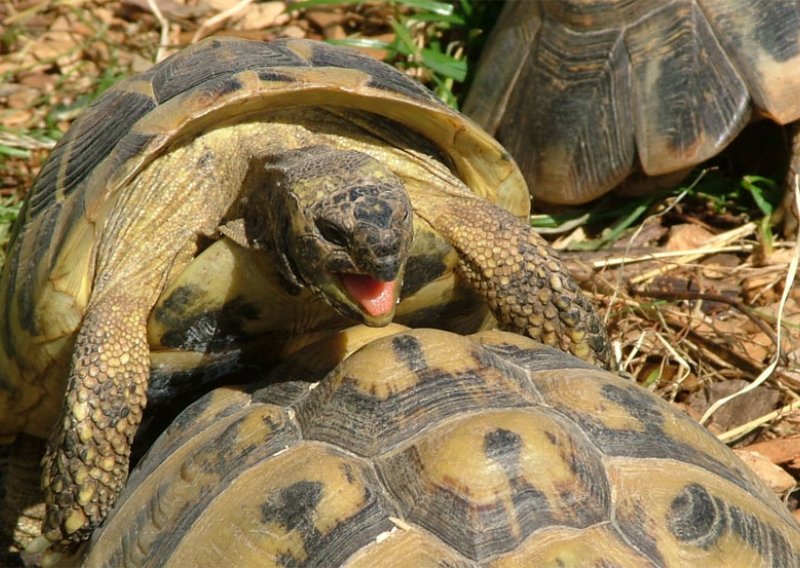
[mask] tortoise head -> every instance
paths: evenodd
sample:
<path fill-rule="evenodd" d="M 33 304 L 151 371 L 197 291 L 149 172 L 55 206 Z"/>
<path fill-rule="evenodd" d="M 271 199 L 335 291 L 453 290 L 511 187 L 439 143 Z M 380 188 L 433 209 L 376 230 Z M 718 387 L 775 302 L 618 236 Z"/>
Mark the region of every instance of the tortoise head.
<path fill-rule="evenodd" d="M 404 270 L 413 236 L 411 204 L 404 186 L 397 176 L 372 157 L 358 151 L 340 150 L 325 146 L 313 146 L 280 154 L 269 161 L 266 167 L 274 197 L 274 209 L 286 217 L 270 224 L 278 231 L 274 244 L 284 276 L 295 285 L 309 287 L 321 294 L 332 307 L 345 316 L 355 317 L 367 325 L 380 326 L 388 324 L 394 316 Z"/>

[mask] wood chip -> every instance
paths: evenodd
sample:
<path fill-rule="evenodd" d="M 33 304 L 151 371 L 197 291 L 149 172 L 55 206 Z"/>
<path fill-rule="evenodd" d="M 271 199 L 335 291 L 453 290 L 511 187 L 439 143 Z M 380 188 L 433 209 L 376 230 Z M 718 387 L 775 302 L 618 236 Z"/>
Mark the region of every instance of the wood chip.
<path fill-rule="evenodd" d="M 764 456 L 774 463 L 779 465 L 790 464 L 800 461 L 800 435 L 793 436 L 761 442 L 749 445 L 745 449 L 758 453 Z"/>
<path fill-rule="evenodd" d="M 737 455 L 761 480 L 765 482 L 776 495 L 781 496 L 791 489 L 795 486 L 795 480 L 791 475 L 758 452 L 747 450 L 733 450 Z"/>

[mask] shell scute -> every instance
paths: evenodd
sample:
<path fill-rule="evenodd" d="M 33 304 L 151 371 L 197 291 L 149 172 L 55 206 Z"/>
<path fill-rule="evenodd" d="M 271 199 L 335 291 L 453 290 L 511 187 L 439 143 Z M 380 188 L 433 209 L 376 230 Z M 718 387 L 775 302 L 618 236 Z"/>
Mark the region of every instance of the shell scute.
<path fill-rule="evenodd" d="M 521 406 L 536 396 L 528 391 L 528 380 L 526 375 L 504 373 L 505 366 L 495 367 L 492 355 L 479 356 L 480 347 L 462 337 L 457 347 L 444 350 L 434 330 L 424 330 L 432 337 L 425 337 L 425 349 L 413 349 L 419 340 L 416 335 L 399 335 L 375 341 L 351 357 L 348 365 L 335 371 L 333 377 L 316 388 L 297 409 L 299 421 L 307 438 L 336 443 L 347 438 L 350 451 L 368 457 L 378 455 L 451 413 L 493 406 Z M 374 357 L 383 352 L 381 365 L 377 366 Z"/>
<path fill-rule="evenodd" d="M 743 464 L 726 452 L 720 450 L 719 445 L 707 435 L 707 431 L 687 416 L 675 412 L 663 401 L 631 384 L 594 371 L 588 371 L 566 384 L 558 371 L 546 371 L 536 374 L 536 383 L 544 399 L 557 406 L 560 412 L 571 419 L 605 455 L 657 460 L 670 459 L 697 466 L 740 485 L 744 490 L 764 495 L 763 490 Z"/>
<path fill-rule="evenodd" d="M 233 482 L 201 515 L 207 522 L 201 522 L 196 529 L 174 539 L 174 555 L 194 557 L 200 565 L 228 564 L 244 566 L 269 564 L 279 566 L 315 566 L 323 559 L 332 566 L 339 566 L 352 554 L 392 527 L 390 516 L 393 510 L 383 494 L 378 490 L 374 471 L 358 460 L 336 449 L 313 443 L 305 443 L 276 455 L 246 471 Z M 232 536 L 241 545 L 232 549 L 227 543 Z M 223 532 L 216 528 L 220 522 L 228 528 Z M 308 463 L 315 463 L 313 471 L 303 466 Z"/>
<path fill-rule="evenodd" d="M 678 466 L 677 462 L 663 461 L 662 468 L 682 475 L 653 475 L 653 470 L 646 463 L 624 458 L 613 458 L 608 461 L 609 476 L 612 480 L 618 497 L 615 508 L 614 523 L 628 541 L 664 566 L 689 566 L 707 562 L 721 566 L 796 566 L 800 558 L 797 554 L 800 532 L 784 519 L 783 510 L 758 508 L 749 491 L 706 469 L 694 466 Z M 633 489 L 647 486 L 647 494 Z"/>
<path fill-rule="evenodd" d="M 309 64 L 281 42 L 245 42 L 228 38 L 216 38 L 210 41 L 186 49 L 159 66 L 152 78 L 153 88 L 157 101 L 161 104 L 182 93 L 190 91 L 203 84 L 220 81 L 224 84 L 229 79 L 241 71 L 267 69 L 274 67 L 301 67 Z"/>
<path fill-rule="evenodd" d="M 610 488 L 601 464 L 600 454 L 569 424 L 548 410 L 527 408 L 474 413 L 441 422 L 417 436 L 411 444 L 377 459 L 377 467 L 388 488 L 401 505 L 405 518 L 424 527 L 468 557 L 481 561 L 515 548 L 535 531 L 555 524 L 581 528 L 604 521 L 610 515 Z"/>
<path fill-rule="evenodd" d="M 167 558 L 187 528 L 185 519 L 191 512 L 205 509 L 222 493 L 226 491 L 231 479 L 236 479 L 270 456 L 299 441 L 299 432 L 283 408 L 263 404 L 249 405 L 249 398 L 228 392 L 227 396 L 208 399 L 201 405 L 200 420 L 201 428 L 187 418 L 151 448 L 149 455 L 155 460 L 153 467 L 140 468 L 132 474 L 129 484 L 148 489 L 131 496 L 112 522 L 107 523 L 104 530 L 120 539 L 121 547 L 109 551 L 105 561 L 112 565 L 148 565 L 148 558 Z M 135 533 L 126 532 L 129 526 L 136 526 Z M 203 414 L 209 418 L 212 412 L 215 416 L 214 420 L 202 419 Z M 158 468 L 158 475 L 150 475 Z M 227 464 L 238 464 L 230 469 Z"/>
<path fill-rule="evenodd" d="M 749 96 L 746 86 L 728 57 L 714 38 L 712 30 L 702 12 L 696 5 L 673 2 L 631 26 L 625 33 L 625 41 L 631 60 L 635 108 L 636 141 L 642 167 L 648 175 L 664 174 L 696 164 L 714 155 L 740 132 L 749 119 Z"/>
<path fill-rule="evenodd" d="M 313 49 L 309 60 L 311 64 L 317 67 L 330 67 L 350 69 L 357 69 L 365 73 L 369 78 L 367 86 L 400 95 L 405 98 L 414 99 L 438 106 L 442 103 L 432 95 L 430 91 L 417 82 L 407 80 L 403 75 L 393 72 L 374 58 L 351 51 L 342 51 L 323 44 L 316 44 Z"/>
<path fill-rule="evenodd" d="M 75 190 L 108 155 L 118 142 L 127 134 L 138 119 L 145 115 L 156 107 L 155 101 L 142 93 L 124 91 L 124 82 L 120 87 L 104 94 L 77 119 L 46 162 L 31 191 L 27 214 L 28 219 L 34 218 L 55 201 L 64 199 Z"/>
<path fill-rule="evenodd" d="M 716 32 L 716 38 L 734 63 L 747 84 L 755 106 L 780 124 L 786 124 L 800 118 L 800 101 L 796 95 L 800 82 L 800 73 L 796 72 L 800 64 L 800 6 L 793 0 L 762 0 L 723 2 L 709 2 L 701 0 L 700 4 L 709 22 Z"/>

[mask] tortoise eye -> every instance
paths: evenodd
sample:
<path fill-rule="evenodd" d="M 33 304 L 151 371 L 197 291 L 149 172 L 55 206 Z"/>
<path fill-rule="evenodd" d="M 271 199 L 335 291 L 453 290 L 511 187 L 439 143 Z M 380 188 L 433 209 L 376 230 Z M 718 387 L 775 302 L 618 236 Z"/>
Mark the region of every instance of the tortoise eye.
<path fill-rule="evenodd" d="M 318 229 L 323 238 L 335 245 L 343 247 L 347 245 L 347 240 L 346 235 L 342 228 L 327 220 L 323 219 L 316 220 L 316 222 Z"/>

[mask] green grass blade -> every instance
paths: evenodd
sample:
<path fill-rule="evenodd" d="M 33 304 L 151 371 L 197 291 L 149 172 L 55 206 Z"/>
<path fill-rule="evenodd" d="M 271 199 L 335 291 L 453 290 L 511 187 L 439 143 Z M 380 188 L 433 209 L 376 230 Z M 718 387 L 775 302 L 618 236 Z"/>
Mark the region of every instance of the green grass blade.
<path fill-rule="evenodd" d="M 31 155 L 29 150 L 12 147 L 5 145 L 0 145 L 0 155 L 4 155 L 6 156 L 26 159 L 30 159 Z"/>
<path fill-rule="evenodd" d="M 444 76 L 455 80 L 461 82 L 465 80 L 467 73 L 467 65 L 466 61 L 456 59 L 446 54 L 425 48 L 421 50 L 424 65 L 431 69 L 431 70 Z"/>

